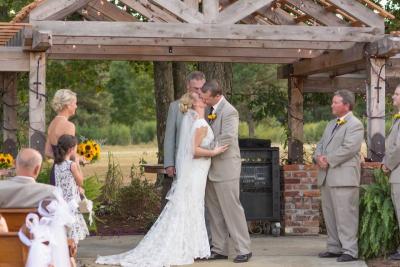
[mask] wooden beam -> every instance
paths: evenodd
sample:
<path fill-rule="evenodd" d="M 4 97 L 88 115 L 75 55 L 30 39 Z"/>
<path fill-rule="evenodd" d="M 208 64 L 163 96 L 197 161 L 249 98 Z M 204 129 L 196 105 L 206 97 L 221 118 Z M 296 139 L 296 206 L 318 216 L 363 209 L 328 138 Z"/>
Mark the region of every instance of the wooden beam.
<path fill-rule="evenodd" d="M 321 6 L 316 3 L 312 0 L 285 0 L 285 2 L 289 3 L 315 19 L 324 25 L 329 26 L 349 26 L 346 22 L 337 17 L 335 14 L 330 12 L 326 10 Z"/>
<path fill-rule="evenodd" d="M 226 62 L 264 64 L 285 64 L 292 63 L 297 60 L 294 58 L 262 58 L 240 57 L 216 57 L 194 56 L 160 56 L 138 55 L 130 54 L 132 55 L 116 54 L 76 54 L 72 53 L 68 54 L 67 53 L 63 54 L 49 54 L 49 59 L 78 60 L 119 60 L 142 61 L 166 61 L 189 62 Z"/>
<path fill-rule="evenodd" d="M 303 128 L 304 124 L 303 117 L 303 104 L 304 100 L 303 93 L 303 78 L 299 77 L 290 77 L 288 80 L 288 94 L 289 98 L 288 117 L 288 124 L 290 137 L 289 135 L 288 140 L 288 158 L 289 164 L 296 164 L 303 163 L 303 154 L 304 132 Z"/>
<path fill-rule="evenodd" d="M 385 152 L 385 76 L 385 59 L 374 58 L 370 58 L 367 62 L 368 65 L 367 72 L 368 77 L 366 85 L 367 101 L 367 137 L 368 157 L 374 161 L 381 162 Z"/>
<path fill-rule="evenodd" d="M 248 16 L 253 13 L 259 9 L 272 3 L 274 0 L 239 0 L 234 3 L 228 6 L 224 9 L 220 13 L 216 20 L 216 23 L 221 24 L 233 24 Z"/>
<path fill-rule="evenodd" d="M 190 47 L 154 46 L 112 46 L 90 45 L 53 45 L 48 52 L 50 54 L 61 54 L 65 53 L 86 54 L 131 55 L 129 54 L 155 56 L 194 56 L 217 57 L 238 57 L 261 58 L 311 58 L 320 52 L 311 50 L 312 54 L 307 50 L 303 50 L 299 51 L 295 49 L 275 49 L 253 48 L 218 48 Z"/>
<path fill-rule="evenodd" d="M 354 64 L 357 64 L 364 61 L 364 55 L 365 57 L 364 48 L 365 44 L 358 44 L 346 50 L 342 51 L 336 51 L 316 57 L 312 59 L 309 59 L 298 62 L 293 65 L 293 75 L 297 76 L 301 75 L 302 76 L 310 75 L 315 73 L 319 73 L 341 68 Z"/>
<path fill-rule="evenodd" d="M 389 12 L 385 10 L 385 9 L 369 0 L 357 0 L 360 2 L 367 5 L 368 7 L 378 11 L 380 15 L 388 19 L 395 19 L 395 16 Z"/>
<path fill-rule="evenodd" d="M 51 31 L 53 35 L 99 37 L 103 36 L 112 37 L 131 37 L 150 38 L 154 37 L 163 38 L 183 38 L 206 39 L 217 39 L 238 40 L 251 39 L 255 40 L 298 41 L 340 42 L 344 41 L 351 42 L 369 42 L 374 41 L 382 37 L 379 30 L 367 27 L 362 28 L 342 27 L 294 26 L 278 25 L 265 26 L 263 25 L 240 25 L 236 24 L 230 25 L 213 24 L 163 23 L 120 22 L 107 22 L 55 21 L 50 23 L 46 21 L 33 21 L 34 29 Z"/>
<path fill-rule="evenodd" d="M 299 23 L 295 21 L 295 17 L 292 16 L 283 10 L 279 8 L 272 10 L 269 8 L 263 8 L 259 10 L 256 13 L 261 15 L 265 17 L 272 22 L 277 25 L 301 25 L 305 26 L 305 24 L 303 23 Z"/>
<path fill-rule="evenodd" d="M 308 77 L 304 79 L 303 90 L 304 93 L 312 93 L 319 92 L 332 93 L 338 90 L 344 89 L 349 90 L 356 93 L 365 93 L 365 85 L 366 79 L 365 75 L 346 75 L 332 78 L 328 77 Z"/>
<path fill-rule="evenodd" d="M 368 26 L 375 27 L 379 28 L 383 33 L 384 29 L 384 19 L 367 7 L 356 1 L 331 0 L 326 0 L 326 1 L 340 9 L 347 14 L 354 17 L 359 20 L 363 23 Z"/>
<path fill-rule="evenodd" d="M 203 0 L 202 2 L 202 6 L 204 17 L 204 22 L 206 23 L 210 23 L 214 22 L 217 17 L 219 13 L 219 1 L 217 0 Z"/>
<path fill-rule="evenodd" d="M 203 14 L 202 14 L 196 10 L 188 6 L 184 3 L 179 0 L 151 0 L 172 13 L 176 16 L 189 23 L 202 23 L 204 22 L 204 18 Z"/>
<path fill-rule="evenodd" d="M 3 116 L 3 120 L 2 124 L 3 128 L 3 152 L 12 154 L 15 158 L 17 154 L 17 132 L 18 126 L 17 113 L 17 109 L 16 107 L 18 102 L 17 91 L 17 72 L 2 72 L 0 75 L 0 85 L 2 94 Z"/>
<path fill-rule="evenodd" d="M 52 36 L 50 32 L 42 31 L 33 31 L 33 35 L 32 50 L 36 51 L 40 51 L 44 52 L 49 48 L 52 46 Z"/>
<path fill-rule="evenodd" d="M 86 8 L 92 10 L 95 14 L 94 18 L 95 17 L 100 17 L 105 18 L 107 19 L 96 19 L 99 20 L 120 21 L 125 21 L 129 22 L 138 21 L 138 19 L 130 14 L 129 14 L 110 2 L 104 0 L 102 1 L 95 0 L 91 0 L 88 4 Z"/>
<path fill-rule="evenodd" d="M 0 72 L 25 72 L 29 71 L 29 53 L 23 52 L 22 48 L 18 47 L 0 47 Z"/>
<path fill-rule="evenodd" d="M 120 0 L 120 2 L 121 2 L 133 9 L 145 17 L 151 22 L 180 22 L 175 16 L 153 4 L 147 0 Z"/>
<path fill-rule="evenodd" d="M 85 6 L 85 5 L 92 0 L 46 0 L 40 5 L 31 11 L 29 17 L 29 21 L 38 20 L 58 20 L 62 19 L 78 10 Z"/>
<path fill-rule="evenodd" d="M 46 98 L 45 96 L 46 92 L 45 88 L 46 80 L 46 54 L 43 52 L 39 52 L 35 53 L 30 53 L 30 62 L 29 85 L 29 147 L 36 149 L 44 156 L 44 150 L 46 138 L 45 133 L 45 126 L 46 119 L 45 114 Z"/>
<path fill-rule="evenodd" d="M 199 0 L 183 0 L 184 3 L 188 6 L 196 10 L 199 10 Z"/>
<path fill-rule="evenodd" d="M 191 46 L 214 47 L 226 47 L 271 48 L 294 49 L 328 50 L 343 50 L 351 47 L 355 44 L 351 42 L 324 42 L 302 41 L 274 41 L 254 40 L 250 39 L 246 40 L 212 39 L 199 39 L 189 38 L 185 39 L 171 38 L 147 38 L 103 37 L 84 37 L 54 36 L 53 34 L 53 44 L 80 45 L 104 45 L 137 46 L 141 45 L 146 46 Z"/>
<path fill-rule="evenodd" d="M 396 37 L 387 35 L 385 37 L 378 40 L 368 45 L 366 51 L 370 56 L 385 57 L 390 57 L 394 56 L 399 53 L 400 53 L 400 37 Z"/>

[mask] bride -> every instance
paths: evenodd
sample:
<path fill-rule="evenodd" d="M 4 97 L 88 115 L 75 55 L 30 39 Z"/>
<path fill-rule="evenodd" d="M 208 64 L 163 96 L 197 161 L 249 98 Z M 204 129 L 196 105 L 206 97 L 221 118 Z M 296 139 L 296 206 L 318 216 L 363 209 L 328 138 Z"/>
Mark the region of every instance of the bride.
<path fill-rule="evenodd" d="M 184 114 L 182 122 L 176 162 L 177 178 L 167 196 L 168 202 L 157 220 L 149 231 L 135 248 L 125 253 L 109 256 L 99 256 L 95 263 L 104 264 L 118 264 L 122 266 L 159 267 L 192 264 L 196 258 L 207 258 L 210 254 L 210 250 L 204 216 L 204 197 L 208 172 L 211 162 L 210 157 L 223 153 L 228 147 L 222 146 L 211 149 L 214 138 L 212 130 L 204 118 L 206 105 L 197 93 L 187 93 L 180 99 L 180 109 Z"/>

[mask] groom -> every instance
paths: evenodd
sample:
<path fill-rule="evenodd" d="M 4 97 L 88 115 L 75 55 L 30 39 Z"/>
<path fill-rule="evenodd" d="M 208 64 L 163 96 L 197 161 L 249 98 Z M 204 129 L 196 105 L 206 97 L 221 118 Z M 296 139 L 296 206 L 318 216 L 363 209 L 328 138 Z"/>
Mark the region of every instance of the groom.
<path fill-rule="evenodd" d="M 244 212 L 239 199 L 239 183 L 241 168 L 241 161 L 240 152 L 238 144 L 238 136 L 239 116 L 237 110 L 226 100 L 222 94 L 222 90 L 217 81 L 213 80 L 203 85 L 201 95 L 206 104 L 210 107 L 210 112 L 208 118 L 215 137 L 215 142 L 219 145 L 229 145 L 228 150 L 212 159 L 207 182 L 205 202 L 208 210 L 212 242 L 212 249 L 210 259 L 227 259 L 229 251 L 228 248 L 228 240 L 231 236 L 237 256 L 233 259 L 235 263 L 247 262 L 253 254 L 250 251 L 250 239 Z"/>

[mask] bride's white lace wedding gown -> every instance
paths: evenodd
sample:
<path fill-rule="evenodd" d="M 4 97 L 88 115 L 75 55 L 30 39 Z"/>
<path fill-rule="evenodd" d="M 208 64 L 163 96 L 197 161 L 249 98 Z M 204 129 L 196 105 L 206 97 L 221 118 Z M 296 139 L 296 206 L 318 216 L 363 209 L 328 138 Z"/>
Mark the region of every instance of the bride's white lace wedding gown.
<path fill-rule="evenodd" d="M 133 249 L 127 252 L 121 254 L 109 256 L 98 256 L 96 263 L 105 264 L 118 264 L 122 266 L 159 267 L 166 267 L 172 265 L 177 265 L 192 264 L 195 258 L 207 258 L 210 254 L 210 250 L 205 223 L 204 210 L 204 199 L 207 177 L 211 161 L 210 158 L 193 158 L 194 131 L 200 127 L 207 127 L 208 131 L 206 136 L 202 141 L 201 146 L 205 148 L 209 148 L 214 138 L 212 130 L 208 124 L 204 119 L 197 119 L 197 114 L 192 110 L 186 113 L 182 122 L 178 154 L 176 166 L 177 170 L 177 178 L 167 196 L 168 202 L 157 220 L 149 231 L 137 246 Z"/>

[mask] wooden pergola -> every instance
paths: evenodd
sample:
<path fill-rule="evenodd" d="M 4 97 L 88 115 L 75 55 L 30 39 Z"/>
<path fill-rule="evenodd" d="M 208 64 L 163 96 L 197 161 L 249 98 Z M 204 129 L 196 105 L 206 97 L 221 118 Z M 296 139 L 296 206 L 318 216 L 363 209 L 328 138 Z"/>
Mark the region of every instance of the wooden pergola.
<path fill-rule="evenodd" d="M 3 122 L 4 140 L 10 150 L 15 146 L 17 123 L 15 109 L 9 108 L 16 105 L 15 72 L 30 72 L 29 84 L 30 126 L 29 138 L 31 146 L 43 151 L 45 137 L 45 72 L 47 59 L 89 59 L 155 61 L 197 61 L 267 63 L 284 64 L 279 71 L 279 78 L 289 79 L 289 125 L 291 132 L 289 143 L 289 162 L 301 162 L 303 154 L 303 92 L 331 92 L 338 89 L 349 89 L 353 91 L 366 93 L 367 99 L 369 157 L 378 161 L 384 151 L 385 92 L 396 86 L 400 63 L 395 57 L 400 48 L 400 38 L 384 34 L 384 20 L 394 18 L 391 14 L 368 0 L 126 0 L 119 0 L 117 5 L 105 0 L 37 0 L 20 11 L 12 22 L 0 27 L 0 43 L 5 46 L 0 48 L 0 70 L 3 87 L 4 118 Z M 83 21 L 68 21 L 68 16 L 79 12 Z"/>

